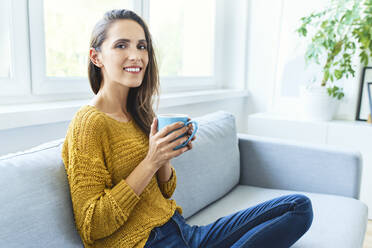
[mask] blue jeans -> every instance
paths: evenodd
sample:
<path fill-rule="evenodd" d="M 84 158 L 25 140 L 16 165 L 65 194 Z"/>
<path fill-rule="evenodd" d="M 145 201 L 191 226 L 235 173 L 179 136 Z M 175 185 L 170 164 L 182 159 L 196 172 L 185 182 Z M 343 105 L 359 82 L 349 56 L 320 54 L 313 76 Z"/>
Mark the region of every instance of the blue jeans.
<path fill-rule="evenodd" d="M 155 227 L 151 232 L 145 248 L 169 248 L 173 247 L 204 248 L 246 247 L 269 248 L 287 248 L 294 244 L 310 227 L 312 223 L 313 216 L 311 200 L 303 194 L 291 194 L 275 198 L 264 202 L 257 205 L 220 218 L 210 224 L 202 226 L 195 225 L 191 226 L 187 224 L 183 216 L 176 211 L 169 221 L 160 227 Z"/>

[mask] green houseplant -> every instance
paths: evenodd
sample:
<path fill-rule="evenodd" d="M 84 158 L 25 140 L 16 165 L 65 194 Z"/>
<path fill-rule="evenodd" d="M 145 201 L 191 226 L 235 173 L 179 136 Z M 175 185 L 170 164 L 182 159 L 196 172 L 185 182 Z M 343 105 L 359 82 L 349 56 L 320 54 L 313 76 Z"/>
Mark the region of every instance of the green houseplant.
<path fill-rule="evenodd" d="M 356 65 L 353 65 L 352 60 L 354 56 L 358 55 L 360 59 L 361 64 L 368 66 L 369 58 L 372 53 L 372 0 L 331 0 L 326 9 L 301 18 L 302 24 L 296 31 L 301 37 L 305 37 L 312 31 L 311 41 L 308 45 L 305 57 L 306 63 L 313 62 L 321 65 L 322 69 L 322 77 L 321 86 L 327 87 L 328 95 L 339 100 L 344 97 L 343 88 L 336 87 L 333 83 L 335 80 L 339 80 L 345 77 L 355 76 Z"/>

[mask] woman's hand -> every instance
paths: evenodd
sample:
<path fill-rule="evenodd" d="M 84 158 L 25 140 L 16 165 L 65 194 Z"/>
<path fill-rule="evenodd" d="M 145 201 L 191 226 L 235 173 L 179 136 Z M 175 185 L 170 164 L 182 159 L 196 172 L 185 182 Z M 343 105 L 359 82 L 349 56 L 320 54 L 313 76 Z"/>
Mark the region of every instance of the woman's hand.
<path fill-rule="evenodd" d="M 192 148 L 192 143 L 190 143 L 196 139 L 196 133 L 190 141 L 191 142 L 188 142 L 187 146 L 189 149 L 187 150 L 191 150 Z M 189 138 L 191 135 L 193 131 L 193 125 L 191 124 L 187 125 L 189 126 L 188 134 L 187 137 Z M 189 121 L 192 119 L 188 118 L 188 122 Z"/>
<path fill-rule="evenodd" d="M 149 149 L 148 153 L 145 158 L 153 167 L 157 170 L 164 165 L 170 161 L 171 159 L 180 155 L 186 151 L 192 148 L 191 142 L 186 146 L 176 150 L 172 149 L 185 142 L 189 138 L 188 134 L 176 140 L 175 139 L 184 133 L 187 132 L 189 127 L 185 126 L 186 127 L 181 128 L 184 124 L 180 124 L 179 122 L 173 123 L 165 127 L 157 132 L 158 121 L 155 117 L 151 127 L 149 138 Z M 178 128 L 180 130 L 173 131 Z M 171 133 L 168 135 L 166 134 Z"/>

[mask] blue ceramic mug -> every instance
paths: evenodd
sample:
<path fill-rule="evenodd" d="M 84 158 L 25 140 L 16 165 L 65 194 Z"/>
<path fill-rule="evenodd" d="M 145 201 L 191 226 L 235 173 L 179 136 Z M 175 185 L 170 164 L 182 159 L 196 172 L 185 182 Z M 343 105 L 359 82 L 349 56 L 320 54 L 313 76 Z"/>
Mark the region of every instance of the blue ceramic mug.
<path fill-rule="evenodd" d="M 187 145 L 188 142 L 193 138 L 196 133 L 198 129 L 198 123 L 195 121 L 188 121 L 188 116 L 183 114 L 160 114 L 158 115 L 157 116 L 158 120 L 158 124 L 157 131 L 158 131 L 164 128 L 164 127 L 176 122 L 183 122 L 184 126 L 174 130 L 167 134 L 168 135 L 173 132 L 190 124 L 191 122 L 194 126 L 194 129 L 191 135 L 188 139 L 188 140 L 172 149 L 176 150 L 181 148 Z M 175 140 L 180 138 L 186 135 L 187 133 L 186 131 L 185 133 L 177 137 Z"/>

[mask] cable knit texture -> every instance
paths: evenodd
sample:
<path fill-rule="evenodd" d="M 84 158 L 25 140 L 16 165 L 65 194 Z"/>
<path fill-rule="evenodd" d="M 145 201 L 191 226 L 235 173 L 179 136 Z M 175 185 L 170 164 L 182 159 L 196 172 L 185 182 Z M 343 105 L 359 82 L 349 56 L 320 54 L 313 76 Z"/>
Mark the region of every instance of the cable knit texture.
<path fill-rule="evenodd" d="M 182 208 L 176 204 L 175 200 L 170 199 L 176 187 L 177 178 L 175 170 L 172 165 L 172 175 L 169 181 L 161 183 L 157 180 L 156 173 L 139 197 L 126 182 L 125 179 L 145 157 L 148 151 L 149 142 L 148 137 L 133 120 L 126 122 L 121 122 L 100 111 L 94 106 L 84 105 L 77 111 L 69 125 L 62 150 L 62 157 L 68 179 L 76 227 L 80 235 L 85 247 L 138 247 L 143 248 L 153 228 L 165 224 L 172 216 L 176 210 L 182 214 Z"/>

